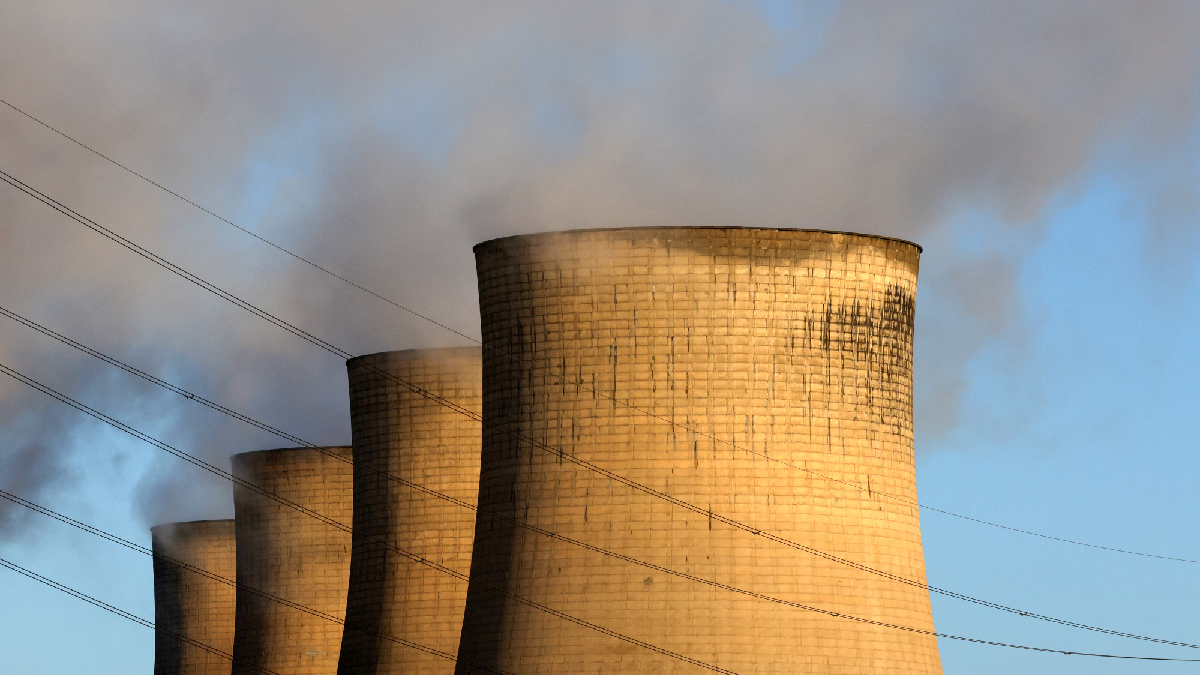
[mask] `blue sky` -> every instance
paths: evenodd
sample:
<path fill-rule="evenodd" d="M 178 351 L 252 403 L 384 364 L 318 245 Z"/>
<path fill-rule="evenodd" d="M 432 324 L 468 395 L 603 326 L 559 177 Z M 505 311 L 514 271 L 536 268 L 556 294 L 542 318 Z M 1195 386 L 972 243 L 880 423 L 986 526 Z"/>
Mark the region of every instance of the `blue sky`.
<path fill-rule="evenodd" d="M 471 244 L 497 235 L 585 226 L 684 224 L 813 227 L 902 236 L 924 245 L 917 309 L 917 456 L 921 499 L 930 506 L 1050 536 L 1200 561 L 1193 515 L 1197 511 L 1195 434 L 1200 272 L 1196 155 L 1200 17 L 1180 3 L 917 3 L 905 8 L 846 2 L 617 2 L 600 9 L 525 2 L 408 5 L 377 12 L 329 12 L 310 6 L 105 2 L 101 8 L 65 0 L 0 12 L 0 96 L 248 228 L 472 335 L 477 331 Z M 18 194 L 0 193 L 0 304 L 141 368 L 320 444 L 349 441 L 343 367 L 79 231 Z M 0 109 L 0 165 L 174 261 L 358 353 L 459 343 L 436 328 L 383 307 L 129 176 L 7 109 Z M 1064 619 L 1168 639 L 1200 643 L 1195 565 L 1097 550 L 999 530 L 926 511 L 922 517 L 930 584 Z M 228 487 L 14 384 L 0 384 L 0 487 L 132 540 L 147 543 L 154 521 L 229 516 Z M 0 360 L 187 451 L 219 463 L 235 452 L 278 446 L 277 439 L 216 418 L 12 325 L 0 324 Z M 14 673 L 127 673 L 152 667 L 153 633 L 0 569 L 0 644 Z M 154 616 L 149 559 L 58 524 L 0 510 L 0 555 L 146 618 Z M 1196 651 L 1098 635 L 994 612 L 934 595 L 936 627 L 947 633 L 1036 646 L 1135 655 L 1193 657 Z M 945 673 L 1174 673 L 1194 666 L 1046 655 L 943 640 Z"/>
<path fill-rule="evenodd" d="M 920 445 L 919 477 L 922 502 L 955 512 L 1053 536 L 1165 556 L 1196 559 L 1195 532 L 1196 492 L 1190 488 L 1200 466 L 1194 451 L 1195 383 L 1200 364 L 1189 339 L 1200 321 L 1196 265 L 1190 262 L 1167 274 L 1156 268 L 1138 202 L 1109 178 L 1100 175 L 1079 198 L 1058 205 L 1042 238 L 1021 260 L 1019 271 L 1021 337 L 995 340 L 972 361 L 961 424 L 948 439 Z M 953 589 L 988 588 L 994 601 L 1108 628 L 1184 641 L 1197 630 L 1193 607 L 1198 588 L 1191 564 L 1104 552 L 999 530 L 924 511 L 923 526 L 930 583 Z M 1148 655 L 1186 654 L 1187 649 L 1166 650 L 1126 640 L 1112 640 L 977 609 L 934 595 L 935 617 L 941 630 L 1025 644 Z M 1182 672 L 1194 666 L 1108 662 L 1068 663 L 1067 659 L 941 641 L 946 672 L 998 673 L 1019 672 Z"/>

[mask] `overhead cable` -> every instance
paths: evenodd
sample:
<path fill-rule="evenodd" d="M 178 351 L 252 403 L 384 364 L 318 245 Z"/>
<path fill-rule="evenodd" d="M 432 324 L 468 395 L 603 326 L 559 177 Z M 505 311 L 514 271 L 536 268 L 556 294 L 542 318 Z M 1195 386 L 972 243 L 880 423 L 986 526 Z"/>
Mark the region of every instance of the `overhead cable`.
<path fill-rule="evenodd" d="M 638 559 L 561 535 L 514 518 L 487 511 L 480 511 L 476 505 L 413 482 L 391 473 L 371 468 L 363 469 L 430 496 L 476 512 L 483 518 L 513 525 L 546 537 L 606 556 L 669 575 L 765 601 L 852 620 L 951 639 L 993 644 L 989 642 L 890 624 L 876 622 L 797 603 L 731 586 Z M 339 461 L 353 465 L 354 460 L 220 405 L 90 348 L 0 306 L 0 314 L 17 321 L 40 332 L 197 403 L 218 411 L 305 448 L 311 449 Z M 18 498 L 0 490 L 0 496 L 15 502 Z M 38 511 L 43 507 L 30 506 L 23 500 L 16 502 Z"/>
<path fill-rule="evenodd" d="M 1100 550 L 1149 558 L 1188 563 L 1200 563 L 1198 560 L 1148 553 L 1090 543 L 1036 532 L 965 515 L 927 505 L 902 496 L 879 492 L 861 484 L 836 478 L 798 466 L 773 456 L 742 447 L 733 442 L 699 430 L 589 387 L 584 383 L 550 371 L 549 375 L 565 383 L 662 422 L 740 451 L 808 473 L 816 477 L 933 512 L 979 524 L 1048 540 Z M 132 169 L 10 103 L 0 98 L 0 103 L 89 152 L 214 218 L 305 264 L 411 315 L 483 347 L 488 351 L 521 363 L 520 358 L 491 346 L 485 345 L 478 339 L 388 298 L 278 244 L 218 214 L 139 172 Z"/>
<path fill-rule="evenodd" d="M 139 553 L 161 560 L 209 579 L 327 621 L 339 624 L 353 631 L 365 633 L 407 647 L 452 661 L 459 661 L 456 655 L 404 639 L 369 629 L 355 624 L 351 624 L 340 618 L 246 585 L 154 550 L 69 517 L 1 489 L 0 497 L 50 518 Z M 505 671 L 499 670 L 475 663 L 469 663 L 470 666 L 501 675 L 513 675 Z"/>
<path fill-rule="evenodd" d="M 501 424 L 487 424 L 480 414 L 381 369 L 364 364 L 371 371 L 427 399 L 481 423 L 485 429 L 493 428 L 535 448 L 635 490 L 728 526 L 788 547 L 877 576 L 949 597 L 1005 612 L 1061 625 L 1134 639 L 1199 648 L 1200 645 L 1158 639 L 1079 623 L 1019 609 L 931 585 L 924 581 L 909 578 L 837 556 L 782 537 L 637 482 Z M 0 169 L 0 179 L 113 241 L 181 277 L 329 352 L 346 359 L 352 358 L 348 352 L 285 321 L 185 270 L 91 220 Z"/>
<path fill-rule="evenodd" d="M 236 582 L 197 567 L 155 552 L 148 548 L 68 517 L 0 489 L 0 497 L 30 509 L 36 512 L 138 552 L 164 560 L 221 583 L 227 584 L 324 619 L 341 623 L 354 630 L 360 630 L 331 615 L 296 604 L 279 597 L 241 585 Z M 1148 657 L 1080 652 L 991 641 L 908 627 L 862 618 L 782 600 L 720 584 L 713 585 L 764 600 L 789 605 L 806 610 L 877 626 L 897 629 L 924 635 L 985 645 L 1032 651 L 1079 656 L 1156 661 L 1175 661 L 1200 662 L 1200 659 L 1180 659 L 1160 657 Z M 444 652 L 417 646 L 423 651 L 454 659 Z M 380 636 L 410 646 L 414 644 L 370 631 Z M 504 672 L 487 668 L 493 672 Z"/>
<path fill-rule="evenodd" d="M 153 622 L 104 602 L 4 559 L 0 558 L 0 565 L 29 578 L 133 622 L 204 650 L 220 657 L 269 675 L 279 675 L 279 673 L 240 659 L 235 659 L 233 655 L 166 628 L 159 627 Z"/>
<path fill-rule="evenodd" d="M 127 434 L 167 452 L 197 467 L 230 481 L 239 486 L 337 529 L 352 534 L 351 527 L 236 476 L 199 458 L 177 449 L 26 376 L 1 363 L 1 372 Z M 469 576 L 376 537 L 364 537 L 368 541 L 377 544 L 413 562 L 424 565 L 465 582 L 498 594 L 524 605 L 586 628 L 665 656 L 725 675 L 738 675 L 733 672 L 586 621 L 493 585 L 473 580 Z"/>

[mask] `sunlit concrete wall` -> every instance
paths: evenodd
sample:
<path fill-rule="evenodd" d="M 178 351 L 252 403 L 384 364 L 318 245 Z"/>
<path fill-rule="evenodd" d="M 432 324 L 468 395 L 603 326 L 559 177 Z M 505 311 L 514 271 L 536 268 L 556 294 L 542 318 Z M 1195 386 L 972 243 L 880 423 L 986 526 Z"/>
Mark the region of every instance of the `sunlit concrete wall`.
<path fill-rule="evenodd" d="M 772 542 L 662 501 L 585 470 L 514 436 L 514 431 L 695 505 L 836 556 L 916 581 L 925 580 L 918 512 L 909 500 L 916 500 L 911 407 L 913 313 L 920 247 L 881 237 L 810 231 L 727 228 L 648 228 L 551 233 L 495 239 L 476 246 L 484 355 L 484 428 L 479 507 L 634 558 L 762 594 L 871 620 L 928 630 L 933 628 L 928 592 Z M 756 600 L 605 556 L 519 528 L 479 519 L 475 544 L 460 658 L 515 673 L 698 672 L 695 667 L 557 618 L 489 590 L 496 587 L 616 632 L 740 673 L 928 674 L 941 672 L 935 638 Z"/>
<path fill-rule="evenodd" d="M 351 535 L 250 489 L 234 484 L 234 496 L 237 548 L 237 599 L 233 675 L 259 674 L 262 667 L 279 675 L 333 675 L 336 671 L 343 626 L 243 590 L 248 587 L 336 617 L 344 619 L 349 573 Z M 309 448 L 293 448 L 244 453 L 232 457 L 234 475 L 262 489 L 346 525 L 351 522 L 353 465 Z M 349 461 L 351 447 L 333 447 L 324 449 Z"/>
<path fill-rule="evenodd" d="M 404 381 L 478 414 L 481 407 L 481 355 L 478 347 L 383 352 L 348 360 L 354 456 L 354 539 L 347 618 L 338 673 L 349 675 L 395 673 L 448 674 L 454 671 L 454 661 L 385 639 L 381 635 L 407 640 L 451 656 L 457 654 L 467 583 L 389 552 L 380 542 L 387 542 L 464 574 L 469 571 L 475 519 L 473 508 L 477 500 L 481 424 L 405 386 Z M 449 496 L 460 503 L 450 502 L 399 482 L 397 478 Z"/>
<path fill-rule="evenodd" d="M 232 520 L 211 520 L 162 524 L 151 528 L 152 536 L 156 627 L 195 641 L 228 655 L 233 652 L 235 600 L 234 586 L 187 569 L 179 564 L 189 565 L 231 582 L 235 579 L 236 566 L 234 524 Z M 230 675 L 232 662 L 228 656 L 219 655 L 160 631 L 155 638 L 155 675 Z"/>

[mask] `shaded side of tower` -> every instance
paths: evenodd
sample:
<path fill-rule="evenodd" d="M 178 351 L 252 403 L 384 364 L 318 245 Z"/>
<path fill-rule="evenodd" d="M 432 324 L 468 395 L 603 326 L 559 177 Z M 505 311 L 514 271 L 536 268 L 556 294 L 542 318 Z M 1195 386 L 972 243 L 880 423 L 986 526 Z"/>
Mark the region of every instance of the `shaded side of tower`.
<path fill-rule="evenodd" d="M 232 662 L 229 657 L 233 651 L 236 595 L 233 584 L 236 574 L 234 521 L 230 520 L 209 520 L 161 524 L 151 528 L 152 538 L 155 609 L 155 625 L 160 629 L 155 636 L 155 675 L 230 675 Z M 188 565 L 228 581 L 223 583 L 188 568 Z M 191 643 L 187 639 L 211 647 L 217 654 Z"/>
<path fill-rule="evenodd" d="M 467 583 L 387 551 L 387 543 L 467 575 L 470 564 L 479 476 L 480 423 L 417 392 L 425 392 L 478 414 L 481 407 L 481 357 L 479 347 L 394 351 L 363 356 L 348 361 L 354 459 L 354 535 L 345 630 L 338 672 L 342 675 L 373 675 L 377 673 L 452 673 L 467 592 Z M 423 652 L 387 638 L 407 640 L 442 654 Z M 412 486 L 416 485 L 451 498 L 443 499 Z"/>
<path fill-rule="evenodd" d="M 290 602 L 343 620 L 345 611 L 350 557 L 351 534 L 248 488 L 234 484 L 238 584 L 233 675 L 256 674 L 265 669 L 281 675 L 335 675 L 343 625 L 276 602 L 264 595 L 276 596 Z M 353 475 L 350 446 L 322 448 L 294 448 L 242 453 L 232 457 L 233 474 L 257 488 L 348 526 L 351 520 Z M 245 591 L 252 588 L 262 594 Z"/>

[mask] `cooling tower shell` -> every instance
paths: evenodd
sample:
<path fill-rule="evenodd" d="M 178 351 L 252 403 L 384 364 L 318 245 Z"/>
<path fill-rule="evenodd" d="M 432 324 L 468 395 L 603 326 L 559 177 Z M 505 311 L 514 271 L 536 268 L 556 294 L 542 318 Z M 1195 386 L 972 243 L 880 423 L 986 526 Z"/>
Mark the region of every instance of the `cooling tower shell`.
<path fill-rule="evenodd" d="M 640 228 L 549 233 L 496 239 L 475 246 L 484 351 L 484 424 L 479 507 L 633 558 L 761 594 L 873 621 L 933 630 L 928 591 L 766 540 L 611 481 L 518 438 L 522 435 L 710 511 L 841 558 L 922 583 L 925 575 L 916 498 L 911 406 L 913 310 L 920 248 L 909 242 L 850 233 L 748 228 Z M 658 572 L 482 517 L 477 528 L 458 672 L 476 672 L 466 662 L 518 673 L 697 672 L 696 667 L 507 599 L 497 588 L 626 636 L 738 673 L 940 674 L 935 638 L 770 603 Z"/>
<path fill-rule="evenodd" d="M 227 655 L 232 654 L 234 637 L 235 593 L 233 583 L 236 571 L 234 523 L 231 519 L 160 524 L 151 528 L 152 538 L 156 627 L 213 648 Z M 159 630 L 155 639 L 155 675 L 231 675 L 231 660 Z M 193 566 L 229 581 L 223 583 L 182 567 L 176 562 Z"/>
<path fill-rule="evenodd" d="M 478 347 L 396 351 L 361 356 L 348 361 L 354 456 L 354 539 L 346 620 L 339 671 L 342 675 L 373 675 L 377 673 L 453 673 L 454 661 L 386 640 L 381 635 L 404 639 L 454 656 L 457 652 L 467 589 L 467 583 L 387 551 L 384 541 L 467 575 L 469 571 L 476 513 L 472 509 L 430 495 L 395 481 L 393 476 L 450 496 L 473 507 L 477 500 L 481 423 L 409 389 L 401 380 L 478 414 L 481 407 L 481 355 Z"/>
<path fill-rule="evenodd" d="M 243 590 L 253 589 L 341 619 L 345 613 L 350 557 L 350 534 L 236 483 L 234 493 L 237 550 L 237 601 L 233 675 L 257 675 L 264 669 L 280 675 L 334 675 L 339 655 L 342 625 Z M 350 446 L 322 448 L 328 455 L 312 448 L 290 448 L 243 453 L 232 456 L 233 474 L 259 488 L 345 525 L 351 523 L 353 475 Z"/>

